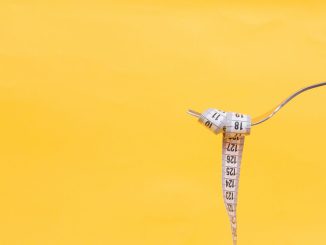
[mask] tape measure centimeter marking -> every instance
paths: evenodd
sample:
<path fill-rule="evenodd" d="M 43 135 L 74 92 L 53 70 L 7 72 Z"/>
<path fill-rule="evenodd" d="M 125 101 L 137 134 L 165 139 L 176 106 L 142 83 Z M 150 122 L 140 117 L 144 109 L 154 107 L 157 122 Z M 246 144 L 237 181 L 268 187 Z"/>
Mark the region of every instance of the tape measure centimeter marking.
<path fill-rule="evenodd" d="M 241 164 L 245 135 L 249 135 L 251 126 L 251 117 L 240 113 L 230 112 L 226 112 L 215 109 L 208 109 L 200 116 L 199 121 L 201 123 L 216 134 L 223 132 L 222 153 L 222 187 L 224 202 L 230 219 L 233 243 L 235 245 L 237 241 L 237 229 L 236 214 L 238 191 Z"/>

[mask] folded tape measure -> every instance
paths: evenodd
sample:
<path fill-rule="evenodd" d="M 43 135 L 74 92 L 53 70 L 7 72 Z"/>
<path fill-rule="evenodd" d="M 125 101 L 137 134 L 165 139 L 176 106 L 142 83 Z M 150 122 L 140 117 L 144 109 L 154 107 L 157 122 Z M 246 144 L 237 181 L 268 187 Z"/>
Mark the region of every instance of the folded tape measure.
<path fill-rule="evenodd" d="M 223 133 L 222 162 L 222 187 L 224 202 L 230 221 L 233 241 L 233 245 L 236 245 L 237 241 L 237 217 L 236 213 L 239 182 L 241 161 L 244 144 L 245 136 L 250 134 L 251 127 L 266 121 L 270 118 L 292 99 L 303 92 L 314 88 L 326 85 L 326 81 L 321 83 L 315 84 L 301 89 L 291 95 L 285 100 L 269 112 L 259 117 L 252 120 L 250 116 L 239 113 L 231 112 L 225 112 L 221 110 L 213 109 L 209 109 L 201 114 L 193 110 L 189 110 L 188 113 L 198 118 L 199 122 L 216 134 Z"/>

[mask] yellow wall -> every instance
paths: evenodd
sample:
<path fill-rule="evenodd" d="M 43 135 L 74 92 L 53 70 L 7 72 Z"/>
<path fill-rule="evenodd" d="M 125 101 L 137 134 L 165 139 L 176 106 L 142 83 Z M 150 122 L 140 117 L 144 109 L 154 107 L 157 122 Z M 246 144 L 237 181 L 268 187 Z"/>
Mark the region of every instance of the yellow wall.
<path fill-rule="evenodd" d="M 202 245 L 231 244 L 231 233 L 221 194 L 221 136 L 215 136 L 185 113 L 188 107 L 200 111 L 213 107 L 229 111 L 237 111 L 256 116 L 270 109 L 292 92 L 306 85 L 326 79 L 326 6 L 320 3 L 307 1 L 278 1 L 273 3 L 214 1 L 114 1 L 14 1 L 0 2 L 0 245 L 110 244 L 115 245 Z M 247 136 L 242 167 L 238 210 L 239 232 L 239 245 L 277 244 L 296 245 L 326 245 L 326 166 L 325 158 L 326 118 L 326 87 L 302 95 L 268 122 L 252 129 L 252 136 Z"/>

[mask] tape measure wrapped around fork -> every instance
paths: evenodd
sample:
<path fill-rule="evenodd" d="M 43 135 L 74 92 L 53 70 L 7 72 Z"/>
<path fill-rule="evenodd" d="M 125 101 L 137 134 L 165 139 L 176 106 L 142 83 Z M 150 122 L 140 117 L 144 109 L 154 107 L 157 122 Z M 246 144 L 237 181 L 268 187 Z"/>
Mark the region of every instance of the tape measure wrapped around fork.
<path fill-rule="evenodd" d="M 250 135 L 251 121 L 251 116 L 233 112 L 226 112 L 215 109 L 207 109 L 199 118 L 199 122 L 208 128 L 216 134 L 223 132 L 222 166 L 222 187 L 225 206 L 227 210 L 231 225 L 233 244 L 235 245 L 237 241 L 237 223 L 236 214 L 238 191 L 240 173 L 240 169 L 245 135 Z"/>
<path fill-rule="evenodd" d="M 225 112 L 221 110 L 213 109 L 207 109 L 199 118 L 199 122 L 203 124 L 212 131 L 217 134 L 223 131 L 224 133 L 249 135 L 251 126 L 251 117 L 248 115 L 244 115 L 239 113 L 231 112 Z"/>

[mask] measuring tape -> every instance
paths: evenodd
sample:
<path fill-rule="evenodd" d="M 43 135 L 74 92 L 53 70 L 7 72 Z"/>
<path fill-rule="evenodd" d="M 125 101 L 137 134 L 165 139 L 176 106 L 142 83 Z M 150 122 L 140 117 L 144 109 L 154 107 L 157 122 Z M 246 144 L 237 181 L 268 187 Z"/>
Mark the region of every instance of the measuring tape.
<path fill-rule="evenodd" d="M 216 134 L 223 132 L 222 165 L 222 187 L 225 206 L 227 210 L 231 225 L 233 244 L 236 245 L 237 241 L 237 223 L 236 214 L 238 191 L 240 173 L 240 169 L 245 136 L 250 134 L 251 122 L 251 116 L 233 112 L 226 112 L 215 109 L 207 109 L 199 118 L 199 122 L 208 128 Z"/>
<path fill-rule="evenodd" d="M 249 135 L 251 126 L 255 126 L 264 122 L 275 115 L 281 108 L 294 98 L 300 94 L 311 89 L 323 86 L 326 86 L 326 82 L 323 82 L 307 86 L 297 91 L 289 96 L 281 103 L 273 109 L 259 117 L 253 119 L 252 122 L 250 116 L 232 112 L 226 112 L 215 109 L 208 109 L 202 114 L 192 110 L 188 110 L 189 114 L 198 118 L 200 122 L 216 134 L 223 132 L 222 166 L 222 185 L 224 201 L 229 217 L 231 225 L 233 241 L 233 244 L 236 245 L 237 241 L 237 225 L 236 214 L 240 168 L 244 143 L 245 135 Z"/>

